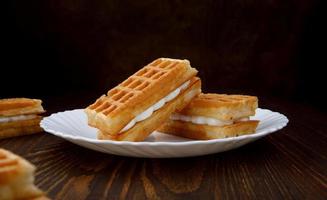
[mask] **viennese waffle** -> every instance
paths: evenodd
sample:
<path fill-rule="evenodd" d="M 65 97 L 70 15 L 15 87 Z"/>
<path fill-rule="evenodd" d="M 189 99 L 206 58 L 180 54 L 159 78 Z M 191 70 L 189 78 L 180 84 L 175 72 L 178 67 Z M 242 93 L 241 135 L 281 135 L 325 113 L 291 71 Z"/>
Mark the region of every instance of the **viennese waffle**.
<path fill-rule="evenodd" d="M 249 120 L 249 116 L 255 115 L 255 110 L 258 105 L 258 98 L 253 96 L 239 95 L 213 94 L 201 94 L 192 100 L 190 104 L 181 111 L 174 113 L 164 125 L 158 129 L 158 131 L 183 137 L 195 139 L 201 139 L 203 140 L 221 138 L 236 136 L 246 134 L 254 133 L 259 121 L 253 120 Z"/>
<path fill-rule="evenodd" d="M 37 114 L 45 112 L 41 104 L 43 102 L 37 99 L 19 98 L 12 98 L 10 99 L 0 99 L 0 139 L 5 138 L 35 133 L 41 132 L 42 130 L 39 125 L 40 121 L 41 121 L 42 117 Z"/>
<path fill-rule="evenodd" d="M 9 151 L 2 149 L 0 149 L 0 199 L 3 200 L 29 199 L 46 199 L 43 192 L 34 185 L 34 178 L 35 166 L 30 163 L 26 160 L 14 154 Z"/>
<path fill-rule="evenodd" d="M 124 140 L 135 141 L 142 141 L 162 123 L 169 118 L 169 116 L 175 109 L 182 109 L 195 96 L 200 93 L 200 78 L 194 78 L 198 71 L 191 67 L 188 60 L 183 60 L 163 58 L 159 58 L 138 71 L 116 87 L 110 90 L 107 94 L 100 97 L 96 102 L 85 109 L 88 119 L 88 124 L 100 130 L 98 137 L 100 139 Z"/>

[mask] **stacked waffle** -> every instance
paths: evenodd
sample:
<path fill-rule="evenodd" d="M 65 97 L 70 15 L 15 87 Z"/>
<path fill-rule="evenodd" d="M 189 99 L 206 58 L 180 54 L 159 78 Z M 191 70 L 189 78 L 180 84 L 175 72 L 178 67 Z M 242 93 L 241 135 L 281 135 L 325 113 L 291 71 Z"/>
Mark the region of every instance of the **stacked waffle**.
<path fill-rule="evenodd" d="M 178 133 L 181 129 L 177 127 L 176 123 L 172 123 L 172 119 L 182 113 L 195 114 L 199 111 L 207 110 L 207 115 L 217 117 L 217 120 L 226 120 L 223 116 L 214 114 L 218 110 L 224 112 L 225 108 L 219 104 L 224 98 L 234 99 L 234 102 L 230 102 L 233 108 L 229 111 L 235 114 L 235 110 L 242 109 L 240 105 L 244 103 L 242 98 L 251 99 L 251 113 L 246 115 L 231 115 L 232 118 L 228 120 L 233 122 L 233 128 L 235 131 L 226 135 L 230 136 L 238 134 L 242 134 L 254 132 L 257 122 L 249 121 L 245 123 L 245 118 L 253 114 L 257 104 L 256 98 L 241 96 L 236 101 L 236 96 L 231 97 L 225 96 L 218 96 L 210 101 L 212 106 L 210 107 L 206 99 L 211 98 L 211 95 L 201 95 L 197 97 L 201 92 L 201 82 L 200 78 L 196 77 L 197 70 L 191 67 L 189 60 L 184 60 L 165 58 L 159 58 L 144 67 L 117 86 L 107 92 L 107 94 L 102 96 L 85 109 L 88 119 L 88 124 L 98 129 L 98 138 L 102 139 L 134 141 L 142 141 L 155 130 L 164 124 L 163 128 L 159 129 L 171 134 Z M 213 131 L 218 132 L 212 136 L 205 136 L 194 137 L 195 128 L 183 129 L 186 133 L 181 136 L 199 139 L 207 139 L 218 138 L 218 135 L 222 135 L 220 126 L 217 125 Z M 245 125 L 251 123 L 252 126 L 246 130 Z M 229 127 L 223 127 L 224 132 L 228 132 Z M 197 126 L 196 129 L 201 130 L 204 126 Z M 209 127 L 206 133 L 213 132 Z M 224 105 L 228 107 L 228 103 L 225 101 Z M 243 128 L 236 128 L 241 124 Z M 215 109 L 215 107 L 221 107 L 221 109 Z"/>
<path fill-rule="evenodd" d="M 0 199 L 3 200 L 26 199 L 48 199 L 44 195 L 44 193 L 34 185 L 34 175 L 35 167 L 30 163 L 26 160 L 4 149 L 0 149 Z"/>
<path fill-rule="evenodd" d="M 238 95 L 212 94 L 201 94 L 193 99 L 191 103 L 185 107 L 182 111 L 174 113 L 159 130 L 159 131 L 183 137 L 195 139 L 212 139 L 230 137 L 253 133 L 258 125 L 259 121 L 249 119 L 249 117 L 255 114 L 255 110 L 258 106 L 258 102 L 257 98 L 252 96 Z"/>
<path fill-rule="evenodd" d="M 9 99 L 0 99 L 0 139 L 5 138 L 16 136 L 36 133 L 42 131 L 39 125 L 40 121 L 42 117 L 38 115 L 45 112 L 41 104 L 43 102 L 37 99 L 19 98 L 13 98 Z"/>

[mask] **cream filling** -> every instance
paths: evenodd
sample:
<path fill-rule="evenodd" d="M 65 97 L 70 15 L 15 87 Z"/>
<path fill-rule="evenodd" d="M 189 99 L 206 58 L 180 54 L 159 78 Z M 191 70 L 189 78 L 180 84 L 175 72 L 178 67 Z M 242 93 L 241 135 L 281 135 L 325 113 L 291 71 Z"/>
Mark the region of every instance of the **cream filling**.
<path fill-rule="evenodd" d="M 37 115 L 33 114 L 29 115 L 20 115 L 5 117 L 0 117 L 0 123 L 4 123 L 14 121 L 20 121 L 24 120 L 33 119 L 37 117 Z"/>
<path fill-rule="evenodd" d="M 150 117 L 153 113 L 154 112 L 164 106 L 165 104 L 166 103 L 172 100 L 178 96 L 182 90 L 186 89 L 190 83 L 190 81 L 188 81 L 186 82 L 176 89 L 163 98 L 153 105 L 151 106 L 143 112 L 139 114 L 126 125 L 120 132 L 124 132 L 128 130 L 134 126 L 137 122 L 142 121 Z"/>
<path fill-rule="evenodd" d="M 244 117 L 239 119 L 233 120 L 229 120 L 225 121 L 216 119 L 214 118 L 199 116 L 188 116 L 175 113 L 170 116 L 171 121 L 172 120 L 177 120 L 186 122 L 190 122 L 195 124 L 204 125 L 217 126 L 221 126 L 230 125 L 237 121 L 248 121 L 249 119 L 249 117 Z"/>

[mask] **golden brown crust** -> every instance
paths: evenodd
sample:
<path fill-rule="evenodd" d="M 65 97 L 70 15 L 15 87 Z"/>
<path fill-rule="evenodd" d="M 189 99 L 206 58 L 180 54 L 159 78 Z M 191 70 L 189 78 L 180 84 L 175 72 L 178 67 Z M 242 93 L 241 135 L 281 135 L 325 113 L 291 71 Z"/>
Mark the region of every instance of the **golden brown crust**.
<path fill-rule="evenodd" d="M 9 128 L 4 130 L 0 130 L 0 139 L 8 138 L 13 137 L 19 136 L 28 135 L 39 133 L 40 133 L 44 130 L 39 126 L 35 125 L 36 126 L 28 126 L 16 128 Z"/>
<path fill-rule="evenodd" d="M 171 114 L 176 110 L 180 110 L 184 108 L 193 98 L 201 92 L 201 82 L 199 78 L 194 78 L 190 84 L 189 88 L 185 90 L 173 100 L 167 103 L 160 109 L 156 111 L 147 119 L 137 123 L 136 125 L 124 133 L 113 135 L 100 131 L 98 133 L 98 138 L 101 139 L 119 140 L 134 141 L 142 141 L 168 119 Z"/>
<path fill-rule="evenodd" d="M 163 126 L 158 129 L 158 131 L 165 133 L 182 137 L 200 140 L 206 140 L 238 136 L 248 134 L 254 133 L 259 122 L 260 121 L 253 120 L 237 122 L 233 124 L 229 125 L 221 126 L 217 126 L 201 125 L 188 122 L 179 121 L 173 120 L 168 120 Z"/>
<path fill-rule="evenodd" d="M 209 94 L 201 94 L 194 98 L 191 103 L 180 112 L 180 114 L 194 116 L 198 116 L 209 117 L 224 121 L 237 119 L 254 115 L 255 114 L 255 110 L 258 106 L 258 98 L 254 96 L 240 95 L 213 94 L 207 93 Z"/>
<path fill-rule="evenodd" d="M 0 116 L 12 116 L 16 115 L 33 114 L 37 114 L 45 112 L 42 106 L 42 101 L 38 99 L 20 98 L 11 98 L 7 99 L 0 99 Z"/>
<path fill-rule="evenodd" d="M 14 154 L 9 151 L 2 149 L 0 149 L 0 199 L 8 200 L 15 199 L 33 199 L 44 196 L 44 193 L 34 185 L 34 176 L 35 166 L 30 163 L 26 160 Z"/>
<path fill-rule="evenodd" d="M 98 99 L 95 103 L 87 107 L 85 111 L 88 117 L 88 121 L 89 125 L 100 129 L 113 135 L 118 134 L 120 130 L 139 114 L 146 110 L 149 107 L 164 97 L 170 92 L 177 88 L 185 82 L 195 76 L 197 72 L 197 70 L 191 67 L 189 61 L 185 60 L 159 58 L 138 71 L 123 82 L 108 92 L 106 96 L 104 95 Z"/>
<path fill-rule="evenodd" d="M 41 116 L 37 116 L 35 117 L 37 118 L 33 119 L 18 121 L 14 121 L 2 123 L 0 123 L 0 139 L 6 138 L 31 134 L 42 132 L 43 130 L 39 125 L 40 122 L 42 118 Z"/>

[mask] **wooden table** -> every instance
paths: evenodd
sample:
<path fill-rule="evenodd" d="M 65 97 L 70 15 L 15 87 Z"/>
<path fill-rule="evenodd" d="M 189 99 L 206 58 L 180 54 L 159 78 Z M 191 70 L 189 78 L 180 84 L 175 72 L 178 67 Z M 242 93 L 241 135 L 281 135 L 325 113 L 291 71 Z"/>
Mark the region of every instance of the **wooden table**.
<path fill-rule="evenodd" d="M 59 138 L 46 133 L 3 140 L 0 141 L 0 146 L 10 150 L 28 159 L 37 166 L 36 183 L 40 188 L 47 192 L 49 197 L 53 199 L 67 199 L 71 200 L 80 199 L 161 199 L 327 199 L 327 121 L 326 114 L 304 105 L 277 100 L 261 98 L 260 106 L 284 113 L 289 117 L 290 123 L 286 128 L 248 145 L 232 151 L 199 157 L 172 159 L 150 159 L 121 157 L 97 152 L 78 146 Z M 48 114 L 66 109 L 79 108 L 91 102 L 92 96 L 85 96 L 80 99 L 73 95 L 60 98 L 50 98 L 44 101 L 44 105 L 48 110 Z"/>

